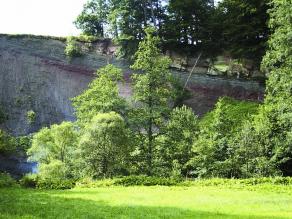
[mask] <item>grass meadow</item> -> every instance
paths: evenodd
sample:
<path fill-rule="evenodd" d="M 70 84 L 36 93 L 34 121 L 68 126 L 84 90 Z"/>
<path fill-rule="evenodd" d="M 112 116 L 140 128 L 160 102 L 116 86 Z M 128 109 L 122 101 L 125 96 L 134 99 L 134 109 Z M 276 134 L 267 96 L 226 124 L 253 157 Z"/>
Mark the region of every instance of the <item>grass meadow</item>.
<path fill-rule="evenodd" d="M 265 219 L 285 219 L 292 218 L 292 186 L 260 185 L 258 186 L 235 187 L 213 186 L 194 186 L 186 187 L 182 186 L 174 187 L 155 186 L 151 187 L 140 186 L 124 187 L 117 186 L 94 188 L 90 189 L 84 188 L 78 188 L 62 191 L 13 188 L 0 189 L 0 218 L 16 219 L 21 218 L 60 218 L 64 219 L 68 218 L 139 218 L 143 219 L 152 218 L 172 218 L 176 219 L 195 218 L 201 219 L 210 218 L 223 218 L 242 219 L 246 218 Z"/>

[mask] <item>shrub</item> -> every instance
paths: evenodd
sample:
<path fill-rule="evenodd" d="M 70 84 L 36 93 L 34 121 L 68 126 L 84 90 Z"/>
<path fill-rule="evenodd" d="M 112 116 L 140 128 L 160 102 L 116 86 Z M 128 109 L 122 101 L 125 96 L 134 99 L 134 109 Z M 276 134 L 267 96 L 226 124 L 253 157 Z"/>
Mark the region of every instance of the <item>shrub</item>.
<path fill-rule="evenodd" d="M 20 136 L 15 138 L 15 140 L 16 148 L 22 151 L 24 151 L 22 150 L 26 151 L 31 147 L 32 141 L 32 135 L 29 135 L 25 136 Z"/>
<path fill-rule="evenodd" d="M 27 112 L 26 115 L 27 120 L 29 124 L 33 124 L 35 122 L 36 118 L 36 113 L 32 110 L 31 110 Z"/>
<path fill-rule="evenodd" d="M 58 160 L 54 160 L 47 164 L 41 164 L 39 170 L 39 175 L 41 179 L 66 179 L 66 167 L 64 163 Z"/>
<path fill-rule="evenodd" d="M 155 177 L 143 176 L 128 176 L 116 180 L 114 183 L 114 185 L 128 186 L 154 186 L 158 185 L 163 186 L 173 186 L 177 185 L 182 181 L 178 179 L 166 178 Z"/>
<path fill-rule="evenodd" d="M 82 55 L 81 49 L 77 42 L 74 38 L 75 37 L 68 37 L 66 42 L 65 55 L 69 57 L 69 58 L 78 57 Z"/>
<path fill-rule="evenodd" d="M 83 188 L 92 188 L 103 187 L 114 186 L 116 179 L 106 179 L 98 180 L 94 180 L 91 178 L 86 177 L 86 178 L 81 179 L 77 182 L 76 183 L 76 187 Z"/>
<path fill-rule="evenodd" d="M 39 180 L 37 182 L 37 188 L 40 189 L 48 189 L 61 190 L 70 189 L 75 187 L 75 181 L 71 179 L 59 179 L 39 178 Z"/>
<path fill-rule="evenodd" d="M 11 153 L 15 152 L 16 147 L 15 143 L 15 139 L 7 133 L 4 131 L 0 129 L 0 153 Z"/>
<path fill-rule="evenodd" d="M 37 174 L 28 174 L 24 176 L 23 176 L 21 180 L 19 182 L 22 187 L 29 188 L 36 188 L 38 183 L 39 177 Z"/>
<path fill-rule="evenodd" d="M 181 184 L 182 180 L 178 178 L 169 178 L 153 177 L 142 175 L 138 176 L 128 176 L 121 178 L 108 179 L 94 180 L 91 178 L 86 178 L 79 180 L 76 184 L 77 187 L 84 188 L 93 188 L 111 186 L 176 186 Z"/>
<path fill-rule="evenodd" d="M 16 185 L 16 182 L 9 174 L 5 173 L 0 173 L 0 188 L 11 187 Z"/>
<path fill-rule="evenodd" d="M 181 185 L 186 186 L 222 186 L 226 187 L 241 186 L 246 186 L 265 185 L 263 184 L 270 185 L 292 185 L 292 177 L 261 177 L 257 178 L 237 179 L 217 178 L 205 179 L 201 179 L 186 181 L 182 182 Z"/>
<path fill-rule="evenodd" d="M 97 41 L 101 39 L 99 38 L 98 37 L 84 34 L 82 34 L 80 35 L 75 39 L 81 42 L 90 43 L 96 42 Z"/>

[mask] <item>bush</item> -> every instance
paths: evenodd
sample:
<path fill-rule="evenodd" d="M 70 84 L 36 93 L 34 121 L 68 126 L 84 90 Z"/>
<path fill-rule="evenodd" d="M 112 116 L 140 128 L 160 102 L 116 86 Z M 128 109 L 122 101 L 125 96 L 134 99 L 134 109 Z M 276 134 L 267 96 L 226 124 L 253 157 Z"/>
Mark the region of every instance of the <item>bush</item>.
<path fill-rule="evenodd" d="M 81 49 L 77 42 L 74 38 L 75 37 L 68 37 L 67 39 L 65 51 L 64 51 L 66 56 L 70 57 L 68 58 L 78 57 L 82 55 Z"/>
<path fill-rule="evenodd" d="M 83 188 L 94 188 L 103 187 L 114 186 L 116 179 L 106 179 L 98 180 L 94 180 L 91 178 L 82 178 L 84 179 L 80 179 L 77 183 L 76 181 L 76 187 Z"/>
<path fill-rule="evenodd" d="M 75 181 L 70 179 L 57 179 L 39 178 L 39 180 L 37 182 L 37 188 L 40 189 L 48 189 L 61 190 L 70 189 L 75 187 Z"/>
<path fill-rule="evenodd" d="M 32 110 L 31 110 L 27 112 L 26 115 L 27 120 L 29 124 L 33 124 L 36 120 L 36 113 Z"/>
<path fill-rule="evenodd" d="M 22 187 L 29 188 L 48 189 L 60 190 L 69 189 L 75 187 L 75 181 L 71 179 L 51 178 L 44 178 L 39 175 L 35 174 L 28 174 L 24 176 L 19 182 Z"/>
<path fill-rule="evenodd" d="M 186 181 L 182 182 L 181 185 L 186 186 L 228 186 L 251 186 L 268 184 L 269 185 L 292 185 L 292 177 L 261 177 L 259 178 L 238 179 L 217 178 L 207 179 L 202 179 Z"/>
<path fill-rule="evenodd" d="M 16 182 L 9 174 L 5 173 L 0 173 L 0 188 L 2 188 L 11 187 L 16 185 Z"/>
<path fill-rule="evenodd" d="M 54 160 L 47 164 L 41 164 L 39 168 L 39 174 L 40 178 L 45 179 L 66 179 L 66 167 L 64 163 L 58 160 Z"/>
<path fill-rule="evenodd" d="M 42 189 L 70 189 L 74 187 L 75 185 L 75 181 L 67 178 L 67 169 L 64 163 L 58 160 L 54 160 L 50 162 L 52 163 L 46 164 L 41 164 L 39 170 L 39 177 L 37 181 L 37 188 Z"/>
<path fill-rule="evenodd" d="M 127 176 L 129 177 L 124 177 L 116 180 L 114 183 L 114 185 L 128 186 L 154 186 L 158 185 L 163 186 L 173 186 L 177 185 L 181 182 L 179 179 L 163 178 L 158 177 L 140 176 Z"/>
<path fill-rule="evenodd" d="M 163 186 L 175 186 L 179 185 L 182 181 L 181 179 L 167 178 L 156 177 L 152 177 L 141 175 L 143 176 L 127 176 L 122 178 L 106 179 L 98 180 L 94 180 L 90 178 L 86 178 L 79 180 L 76 184 L 77 187 L 84 188 L 93 188 L 111 186 Z"/>
<path fill-rule="evenodd" d="M 39 177 L 37 174 L 28 174 L 24 176 L 23 176 L 21 180 L 19 182 L 22 187 L 29 188 L 36 188 L 38 183 Z"/>
<path fill-rule="evenodd" d="M 77 37 L 76 36 L 76 40 L 82 42 L 87 43 L 91 43 L 96 42 L 101 39 L 95 36 L 92 36 L 84 34 L 82 34 L 80 35 Z"/>
<path fill-rule="evenodd" d="M 4 131 L 3 132 L 0 128 L 0 153 L 9 154 L 15 152 L 16 149 L 15 140 L 13 137 Z"/>

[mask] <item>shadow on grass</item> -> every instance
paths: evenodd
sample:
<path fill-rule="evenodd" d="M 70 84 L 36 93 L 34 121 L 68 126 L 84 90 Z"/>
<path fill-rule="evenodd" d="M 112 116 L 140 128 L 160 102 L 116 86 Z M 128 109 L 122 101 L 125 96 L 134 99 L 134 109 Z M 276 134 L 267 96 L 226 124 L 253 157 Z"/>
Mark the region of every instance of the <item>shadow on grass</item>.
<path fill-rule="evenodd" d="M 63 218 L 76 218 L 97 219 L 102 218 L 106 219 L 117 218 L 136 218 L 134 219 L 161 218 L 167 219 L 170 218 L 181 219 L 190 218 L 198 218 L 203 219 L 208 218 L 229 219 L 233 218 L 240 219 L 250 218 L 261 219 L 288 219 L 284 217 L 271 217 L 249 216 L 222 214 L 214 212 L 195 211 L 172 207 L 160 207 L 132 205 L 125 205 L 111 206 L 109 202 L 99 201 L 87 200 L 76 197 L 70 197 L 71 191 L 44 191 L 17 189 L 0 190 L 0 218 L 11 218 L 15 219 L 20 218 Z"/>

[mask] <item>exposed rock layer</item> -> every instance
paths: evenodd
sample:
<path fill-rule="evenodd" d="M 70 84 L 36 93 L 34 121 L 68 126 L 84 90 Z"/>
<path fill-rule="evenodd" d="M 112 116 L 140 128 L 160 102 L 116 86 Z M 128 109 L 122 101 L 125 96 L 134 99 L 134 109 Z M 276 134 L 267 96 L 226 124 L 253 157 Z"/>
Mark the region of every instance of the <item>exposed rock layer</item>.
<path fill-rule="evenodd" d="M 94 71 L 108 63 L 112 63 L 124 69 L 125 74 L 125 78 L 129 78 L 130 71 L 126 62 L 120 61 L 107 55 L 112 49 L 110 42 L 99 41 L 93 44 L 83 44 L 83 49 L 86 53 L 81 57 L 68 60 L 64 54 L 65 43 L 61 40 L 21 36 L 23 37 L 0 35 L 0 103 L 4 106 L 9 117 L 8 121 L 4 124 L 6 128 L 16 135 L 26 134 L 37 130 L 41 127 L 54 123 L 58 123 L 64 120 L 74 120 L 73 110 L 69 99 L 82 92 L 93 78 Z M 241 99 L 247 99 L 257 101 L 262 99 L 264 87 L 258 81 L 242 81 L 234 79 L 219 77 L 214 77 L 203 74 L 195 74 L 190 77 L 190 82 L 187 87 L 192 93 L 192 97 L 185 102 L 192 107 L 196 113 L 201 115 L 210 109 L 220 96 L 226 95 Z M 131 94 L 129 82 L 121 85 L 121 94 L 128 97 Z M 32 124 L 28 123 L 26 113 L 32 109 L 36 114 L 36 121 Z M 188 72 L 180 71 L 173 71 L 184 83 L 188 76 Z"/>

